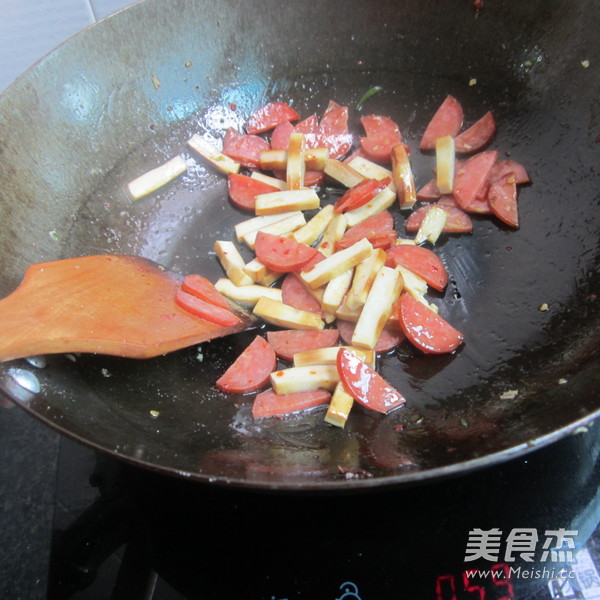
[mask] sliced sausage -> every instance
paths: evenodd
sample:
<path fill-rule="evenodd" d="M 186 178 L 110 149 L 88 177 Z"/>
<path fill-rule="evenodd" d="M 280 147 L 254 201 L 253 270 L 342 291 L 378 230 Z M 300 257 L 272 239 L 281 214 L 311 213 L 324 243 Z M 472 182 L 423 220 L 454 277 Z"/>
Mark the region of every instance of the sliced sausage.
<path fill-rule="evenodd" d="M 275 351 L 267 341 L 259 335 L 252 342 L 217 381 L 216 385 L 221 391 L 240 394 L 254 391 L 264 386 L 269 379 L 270 374 L 276 369 L 277 360 Z"/>

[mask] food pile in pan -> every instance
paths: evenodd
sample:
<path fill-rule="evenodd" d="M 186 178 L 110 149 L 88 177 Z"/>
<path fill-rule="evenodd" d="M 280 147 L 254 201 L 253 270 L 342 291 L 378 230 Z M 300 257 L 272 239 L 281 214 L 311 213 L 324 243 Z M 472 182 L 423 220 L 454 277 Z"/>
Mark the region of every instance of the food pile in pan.
<path fill-rule="evenodd" d="M 467 233 L 474 227 L 470 214 L 489 215 L 512 227 L 518 227 L 517 186 L 530 181 L 524 167 L 515 161 L 499 159 L 498 151 L 487 149 L 497 128 L 491 111 L 463 130 L 463 109 L 456 99 L 448 95 L 433 116 L 420 141 L 419 151 L 435 153 L 435 176 L 417 191 L 410 164 L 410 150 L 394 120 L 382 115 L 364 115 L 360 120 L 365 134 L 357 142 L 348 127 L 349 108 L 331 101 L 320 119 L 314 114 L 303 120 L 287 102 L 270 102 L 251 114 L 244 134 L 229 128 L 219 148 L 196 134 L 187 142 L 195 152 L 228 177 L 229 200 L 238 210 L 255 215 L 236 223 L 231 239 L 217 240 L 214 249 L 226 275 L 214 283 L 199 275 L 186 276 L 175 302 L 204 319 L 227 326 L 237 322 L 229 301 L 243 305 L 274 328 L 256 338 L 215 383 L 220 390 L 234 394 L 255 393 L 252 412 L 255 418 L 279 416 L 327 404 L 326 422 L 343 428 L 354 403 L 385 414 L 405 403 L 403 395 L 386 382 L 376 370 L 377 354 L 390 352 L 406 340 L 424 353 L 452 353 L 463 343 L 463 336 L 426 297 L 430 287 L 442 293 L 448 282 L 447 268 L 433 249 L 440 235 Z M 183 156 L 178 156 L 127 185 L 133 199 L 141 198 L 175 178 L 187 168 Z M 318 189 L 325 182 L 341 189 L 334 203 L 323 203 Z M 405 236 L 396 231 L 392 211 L 396 206 L 405 213 Z M 242 244 L 254 251 L 254 259 L 245 261 L 237 245 Z M 278 359 L 291 365 L 278 370 Z"/>

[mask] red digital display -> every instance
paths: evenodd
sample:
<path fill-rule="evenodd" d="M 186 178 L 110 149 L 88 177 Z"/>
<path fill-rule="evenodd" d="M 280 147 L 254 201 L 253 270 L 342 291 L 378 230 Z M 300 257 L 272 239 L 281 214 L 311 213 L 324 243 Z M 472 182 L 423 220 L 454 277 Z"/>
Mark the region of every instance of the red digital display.
<path fill-rule="evenodd" d="M 510 567 L 505 563 L 493 564 L 490 568 L 470 569 L 466 570 L 458 577 L 451 574 L 438 576 L 436 580 L 436 600 L 514 600 L 514 592 L 512 584 Z"/>

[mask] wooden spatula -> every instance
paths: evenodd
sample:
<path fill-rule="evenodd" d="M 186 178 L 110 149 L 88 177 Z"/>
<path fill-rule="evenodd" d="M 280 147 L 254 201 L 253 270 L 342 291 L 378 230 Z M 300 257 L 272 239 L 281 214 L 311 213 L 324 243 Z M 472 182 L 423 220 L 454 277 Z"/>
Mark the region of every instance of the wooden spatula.
<path fill-rule="evenodd" d="M 254 327 L 252 319 L 240 313 L 241 323 L 232 327 L 224 327 L 206 321 L 180 308 L 174 300 L 181 278 L 146 259 L 133 256 L 115 255 L 97 255 L 36 264 L 29 267 L 20 286 L 11 294 L 0 301 L 0 362 L 39 354 L 73 352 L 99 353 L 134 358 L 148 358 Z"/>

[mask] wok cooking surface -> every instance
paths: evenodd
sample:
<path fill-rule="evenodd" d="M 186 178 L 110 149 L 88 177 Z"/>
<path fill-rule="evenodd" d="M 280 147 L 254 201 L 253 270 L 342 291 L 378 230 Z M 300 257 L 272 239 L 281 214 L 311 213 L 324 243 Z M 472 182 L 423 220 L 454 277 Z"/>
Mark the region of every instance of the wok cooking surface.
<path fill-rule="evenodd" d="M 267 488 L 358 488 L 425 480 L 499 462 L 560 437 L 596 416 L 598 408 L 598 236 L 597 115 L 599 48 L 590 42 L 600 11 L 591 3 L 494 3 L 476 18 L 468 1 L 450 12 L 417 3 L 377 4 L 377 19 L 363 3 L 348 3 L 345 20 L 334 19 L 335 3 L 319 3 L 322 19 L 310 19 L 310 40 L 300 26 L 287 31 L 283 46 L 273 38 L 281 23 L 306 21 L 312 5 L 278 6 L 244 29 L 247 40 L 241 49 L 238 36 L 248 5 L 234 2 L 226 15 L 211 4 L 176 2 L 166 6 L 147 0 L 73 39 L 15 84 L 1 99 L 0 136 L 3 234 L 0 241 L 3 294 L 14 289 L 28 263 L 93 253 L 131 253 L 155 260 L 180 273 L 199 272 L 213 279 L 221 273 L 210 251 L 216 239 L 229 238 L 232 224 L 246 217 L 227 205 L 225 180 L 197 160 L 189 173 L 163 191 L 133 205 L 124 195 L 123 184 L 185 148 L 185 140 L 198 131 L 220 138 L 228 126 L 241 127 L 250 111 L 268 99 L 291 100 L 302 116 L 322 111 L 330 98 L 353 108 L 366 90 L 378 84 L 384 88 L 363 109 L 395 118 L 413 149 L 429 118 L 448 92 L 462 101 L 468 123 L 493 109 L 499 128 L 492 147 L 525 164 L 534 183 L 520 192 L 521 229 L 513 232 L 489 220 L 476 220 L 473 235 L 445 239 L 438 248 L 452 279 L 446 294 L 437 298 L 449 320 L 465 333 L 465 346 L 454 356 L 424 357 L 405 347 L 381 360 L 381 372 L 408 397 L 407 407 L 383 418 L 355 410 L 345 431 L 324 427 L 320 411 L 263 424 L 252 422 L 248 399 L 224 397 L 212 384 L 250 340 L 240 335 L 143 362 L 96 356 L 50 356 L 41 361 L 18 361 L 0 366 L 2 389 L 36 417 L 75 439 L 136 464 L 200 480 Z M 433 158 L 413 150 L 411 159 L 419 186 L 429 179 Z M 328 49 L 327 60 L 313 51 L 320 44 Z M 358 112 L 353 110 L 352 130 L 358 134 Z M 403 216 L 395 212 L 396 226 L 401 232 Z M 118 60 L 106 48 L 120 48 Z M 386 44 L 374 43 L 384 31 Z"/>

